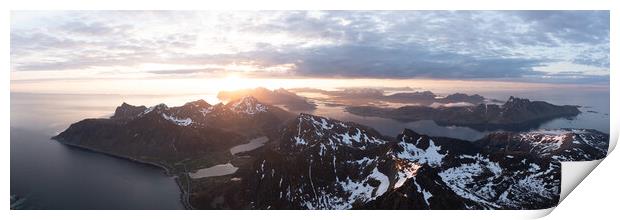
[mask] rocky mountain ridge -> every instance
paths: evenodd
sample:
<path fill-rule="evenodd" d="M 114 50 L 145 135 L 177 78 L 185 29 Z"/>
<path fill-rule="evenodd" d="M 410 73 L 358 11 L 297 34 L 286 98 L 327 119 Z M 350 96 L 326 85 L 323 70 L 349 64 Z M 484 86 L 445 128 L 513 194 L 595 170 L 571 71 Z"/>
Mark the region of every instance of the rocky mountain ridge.
<path fill-rule="evenodd" d="M 560 161 L 594 160 L 605 157 L 609 136 L 598 131 L 585 129 L 557 129 L 522 132 L 496 132 L 474 142 L 442 137 L 432 137 L 406 129 L 395 138 L 383 136 L 372 128 L 357 124 L 304 113 L 295 116 L 277 107 L 261 103 L 252 97 L 245 97 L 225 104 L 212 105 L 200 100 L 177 107 L 171 107 L 161 104 L 150 107 L 134 106 L 124 103 L 118 107 L 111 119 L 87 119 L 74 124 L 53 139 L 69 145 L 83 147 L 125 157 L 159 164 L 169 169 L 177 176 L 189 207 L 200 209 L 541 209 L 555 206 L 559 200 L 560 178 Z M 269 139 L 262 147 L 234 155 L 229 151 L 233 146 L 245 143 L 256 136 L 264 136 Z M 212 176 L 189 176 L 190 172 L 211 167 L 218 164 L 226 164 L 235 168 L 233 172 Z M 514 100 L 509 105 L 522 106 L 523 100 Z"/>

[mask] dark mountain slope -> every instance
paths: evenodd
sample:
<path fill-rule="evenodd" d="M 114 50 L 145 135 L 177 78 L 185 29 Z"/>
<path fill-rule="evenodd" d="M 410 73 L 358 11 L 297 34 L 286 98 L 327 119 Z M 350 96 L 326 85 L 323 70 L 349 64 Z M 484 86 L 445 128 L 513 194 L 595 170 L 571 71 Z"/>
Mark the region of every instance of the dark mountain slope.
<path fill-rule="evenodd" d="M 541 123 L 556 118 L 577 116 L 580 112 L 577 106 L 559 106 L 540 101 L 531 101 L 530 100 L 511 97 L 508 101 L 502 105 L 488 104 L 480 104 L 476 106 L 440 107 L 435 108 L 424 106 L 405 106 L 397 108 L 385 108 L 369 106 L 352 106 L 346 107 L 347 112 L 358 115 L 391 118 L 396 120 L 405 121 L 432 120 L 441 125 L 448 125 L 465 126 L 480 130 L 506 129 L 509 130 L 520 130 L 527 128 L 535 127 Z"/>

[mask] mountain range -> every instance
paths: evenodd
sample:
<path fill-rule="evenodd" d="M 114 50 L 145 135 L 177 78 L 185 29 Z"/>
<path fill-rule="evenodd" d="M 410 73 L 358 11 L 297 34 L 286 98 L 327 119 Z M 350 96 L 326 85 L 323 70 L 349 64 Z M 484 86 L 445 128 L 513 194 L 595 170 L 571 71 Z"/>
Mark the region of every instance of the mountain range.
<path fill-rule="evenodd" d="M 486 101 L 491 101 L 495 102 L 497 100 L 488 100 L 483 96 L 476 94 L 470 95 L 462 93 L 455 93 L 444 96 L 438 95 L 430 91 L 409 91 L 411 88 L 400 88 L 408 91 L 396 91 L 386 92 L 384 88 L 345 88 L 338 90 L 326 90 L 311 88 L 297 88 L 289 89 L 288 92 L 307 93 L 312 93 L 321 94 L 321 97 L 315 98 L 329 103 L 349 106 L 364 105 L 380 106 L 388 103 L 413 104 L 423 106 L 444 105 L 446 104 L 453 105 L 457 104 L 462 105 L 476 105 L 484 103 Z"/>
<path fill-rule="evenodd" d="M 211 105 L 203 100 L 190 102 L 178 107 L 169 107 L 164 104 L 159 104 L 151 107 L 135 106 L 124 103 L 116 109 L 114 115 L 107 119 L 86 119 L 73 124 L 67 129 L 53 138 L 63 143 L 74 146 L 81 146 L 101 152 L 132 158 L 140 161 L 158 164 L 176 172 L 189 166 L 190 169 L 224 162 L 230 160 L 229 149 L 233 146 L 247 142 L 250 138 L 260 136 L 271 136 L 275 135 L 280 124 L 294 117 L 294 115 L 277 107 L 259 103 L 254 97 L 245 97 L 226 104 Z M 179 165 L 180 161 L 184 161 L 185 167 Z"/>
<path fill-rule="evenodd" d="M 494 130 L 498 129 L 513 130 L 523 130 L 535 127 L 546 121 L 557 118 L 577 116 L 580 113 L 579 106 L 567 105 L 560 106 L 551 104 L 543 101 L 531 101 L 527 99 L 511 97 L 502 105 L 492 104 L 481 104 L 473 106 L 444 106 L 434 107 L 415 105 L 410 105 L 396 108 L 368 106 L 349 106 L 344 109 L 350 113 L 362 116 L 368 116 L 388 118 L 406 122 L 424 120 L 432 120 L 441 125 L 467 126 L 479 130 Z"/>
<path fill-rule="evenodd" d="M 211 105 L 201 100 L 176 107 L 168 107 L 163 104 L 150 107 L 121 104 L 110 119 L 86 119 L 71 125 L 68 129 L 53 138 L 67 145 L 80 147 L 161 166 L 177 177 L 186 207 L 198 209 L 541 209 L 555 206 L 559 199 L 561 175 L 559 162 L 601 159 L 606 156 L 609 135 L 597 131 L 586 129 L 558 129 L 517 132 L 494 132 L 477 141 L 465 141 L 451 138 L 427 136 L 408 129 L 403 130 L 397 137 L 384 136 L 370 127 L 304 113 L 295 115 L 272 105 L 264 104 L 249 95 L 224 104 Z M 260 147 L 239 153 L 231 153 L 230 149 L 257 137 L 266 137 L 267 141 Z M 225 164 L 236 169 L 224 174 L 201 177 L 195 173 Z M 527 102 L 512 98 L 503 106 L 520 105 Z"/>
<path fill-rule="evenodd" d="M 267 104 L 271 105 L 275 105 L 284 107 L 289 110 L 299 111 L 316 109 L 316 105 L 310 102 L 307 98 L 299 96 L 296 94 L 285 89 L 280 88 L 280 89 L 271 90 L 261 87 L 250 89 L 244 89 L 232 91 L 223 91 L 219 92 L 217 96 L 220 100 L 229 101 L 236 100 L 246 96 L 250 96 L 254 97 L 261 102 Z"/>

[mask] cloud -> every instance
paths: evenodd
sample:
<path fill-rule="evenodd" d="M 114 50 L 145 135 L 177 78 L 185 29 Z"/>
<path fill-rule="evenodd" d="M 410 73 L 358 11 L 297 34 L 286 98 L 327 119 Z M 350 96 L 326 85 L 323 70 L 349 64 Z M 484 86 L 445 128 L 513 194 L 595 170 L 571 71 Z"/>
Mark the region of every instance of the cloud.
<path fill-rule="evenodd" d="M 71 21 L 63 24 L 60 28 L 70 34 L 80 34 L 93 36 L 104 35 L 122 35 L 126 34 L 129 30 L 133 29 L 133 26 L 129 24 L 126 24 L 114 26 L 107 25 L 101 22 L 89 22 L 75 21 Z"/>
<path fill-rule="evenodd" d="M 297 71 L 303 74 L 338 75 L 364 76 L 368 77 L 377 76 L 384 78 L 394 77 L 403 78 L 419 76 L 433 78 L 473 78 L 516 77 L 522 74 L 536 74 L 537 72 L 532 70 L 533 66 L 540 65 L 541 60 L 517 58 L 500 58 L 488 57 L 484 58 L 450 52 L 437 52 L 423 46 L 402 45 L 402 47 L 386 48 L 356 45 L 345 45 L 321 49 L 319 53 L 308 53 L 299 58 Z"/>
<path fill-rule="evenodd" d="M 527 22 L 532 24 L 533 32 L 538 33 L 542 37 L 551 38 L 555 38 L 568 41 L 572 43 L 597 43 L 604 42 L 609 40 L 609 34 L 610 16 L 609 11 L 518 11 L 517 14 Z"/>
<path fill-rule="evenodd" d="M 210 73 L 222 71 L 222 69 L 220 68 L 190 68 L 188 69 L 174 69 L 158 70 L 154 70 L 148 71 L 149 73 L 160 74 L 187 74 L 206 73 Z"/>
<path fill-rule="evenodd" d="M 417 77 L 463 79 L 478 78 L 556 81 L 584 80 L 605 81 L 609 78 L 589 76 L 592 71 L 609 73 L 609 11 L 275 11 L 239 12 L 143 11 L 137 12 L 108 11 L 104 12 L 65 12 L 42 16 L 20 16 L 20 23 L 11 24 L 11 66 L 13 72 L 56 70 L 82 70 L 123 67 L 136 68 L 146 63 L 224 66 L 228 65 L 247 64 L 257 69 L 256 75 L 275 76 L 279 74 L 313 77 L 357 77 L 402 78 Z M 172 70 L 151 70 L 145 71 L 154 74 L 205 74 L 226 70 L 198 67 L 189 67 Z M 581 65 L 579 70 L 568 74 L 555 74 L 566 70 L 555 69 L 554 63 L 563 62 Z M 278 67 L 292 65 L 290 70 L 283 71 Z"/>

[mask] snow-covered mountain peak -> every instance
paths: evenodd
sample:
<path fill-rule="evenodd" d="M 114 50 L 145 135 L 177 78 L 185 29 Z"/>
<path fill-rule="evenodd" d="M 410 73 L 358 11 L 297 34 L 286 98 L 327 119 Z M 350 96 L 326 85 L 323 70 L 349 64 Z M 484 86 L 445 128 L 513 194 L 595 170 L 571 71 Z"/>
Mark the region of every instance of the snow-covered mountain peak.
<path fill-rule="evenodd" d="M 160 112 L 165 111 L 169 110 L 169 108 L 166 104 L 162 103 L 155 105 L 148 108 L 141 113 L 141 115 L 145 115 L 149 113 L 155 111 L 153 112 L 162 113 Z"/>
<path fill-rule="evenodd" d="M 362 126 L 349 123 L 345 123 L 340 121 L 323 117 L 302 113 L 294 120 L 294 124 L 288 127 L 291 134 L 291 140 L 294 146 L 312 146 L 320 143 L 331 148 L 337 148 L 337 146 L 343 146 L 361 149 L 365 149 L 386 143 L 383 139 L 380 134 L 373 130 Z"/>
<path fill-rule="evenodd" d="M 252 115 L 262 112 L 266 112 L 268 108 L 268 107 L 261 103 L 255 98 L 251 96 L 245 96 L 240 99 L 232 102 L 226 105 L 232 110 L 238 113 L 242 113 Z"/>
<path fill-rule="evenodd" d="M 519 134 L 521 141 L 527 142 L 532 145 L 530 152 L 535 152 L 541 155 L 546 155 L 553 151 L 557 150 L 561 147 L 566 143 L 568 144 L 569 138 L 572 139 L 572 135 L 569 131 L 565 130 L 540 130 L 524 133 Z"/>
<path fill-rule="evenodd" d="M 427 136 L 420 135 L 410 130 L 406 129 L 399 135 L 399 141 L 395 150 L 395 154 L 397 158 L 406 160 L 420 164 L 427 164 L 433 167 L 442 165 L 442 161 L 445 156 L 445 153 L 441 152 L 441 146 L 435 144 L 435 142 Z"/>
<path fill-rule="evenodd" d="M 319 130 L 328 130 L 332 129 L 337 126 L 346 128 L 348 126 L 343 123 L 334 121 L 326 117 L 317 116 L 304 113 L 300 113 L 299 117 L 298 115 L 298 120 L 302 123 L 306 123 L 314 128 L 314 129 Z"/>
<path fill-rule="evenodd" d="M 520 140 L 531 145 L 530 152 L 534 152 L 543 156 L 548 156 L 553 152 L 562 150 L 571 146 L 586 146 L 594 148 L 592 149 L 606 150 L 607 145 L 602 143 L 607 143 L 604 137 L 604 134 L 590 130 L 584 129 L 542 129 L 533 131 L 521 133 L 519 136 Z"/>
<path fill-rule="evenodd" d="M 168 121 L 176 125 L 181 126 L 188 126 L 193 123 L 193 120 L 189 117 L 178 117 L 178 110 L 177 113 L 173 113 L 175 109 L 177 110 L 180 108 L 178 107 L 170 108 L 166 105 L 162 103 L 148 108 L 142 112 L 139 116 L 145 117 L 146 115 L 155 114 Z M 185 105 L 183 106 L 188 106 L 189 103 Z M 189 105 L 192 106 L 194 105 Z"/>

